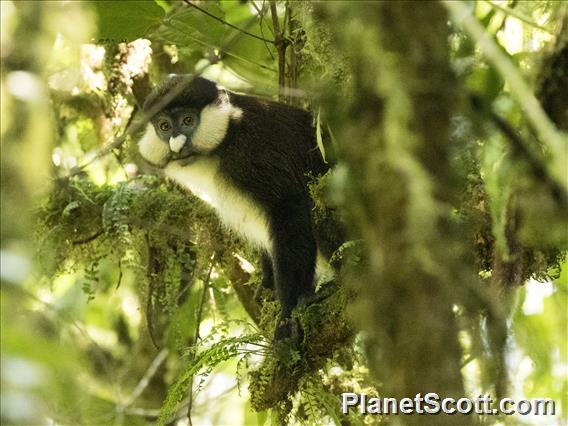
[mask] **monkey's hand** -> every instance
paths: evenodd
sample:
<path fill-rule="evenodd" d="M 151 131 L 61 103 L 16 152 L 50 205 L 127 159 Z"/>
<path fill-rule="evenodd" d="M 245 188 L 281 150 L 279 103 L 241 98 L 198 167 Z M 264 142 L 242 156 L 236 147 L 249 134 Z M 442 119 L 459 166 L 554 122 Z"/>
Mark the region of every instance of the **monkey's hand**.
<path fill-rule="evenodd" d="M 283 318 L 285 319 L 280 319 L 276 327 L 274 335 L 274 341 L 278 341 L 292 337 L 292 322 L 291 318 Z"/>
<path fill-rule="evenodd" d="M 276 327 L 274 335 L 274 343 L 282 341 L 286 339 L 291 339 L 292 343 L 296 344 L 300 343 L 303 337 L 303 332 L 299 323 L 296 319 L 288 317 L 289 318 L 283 318 L 281 317 Z"/>

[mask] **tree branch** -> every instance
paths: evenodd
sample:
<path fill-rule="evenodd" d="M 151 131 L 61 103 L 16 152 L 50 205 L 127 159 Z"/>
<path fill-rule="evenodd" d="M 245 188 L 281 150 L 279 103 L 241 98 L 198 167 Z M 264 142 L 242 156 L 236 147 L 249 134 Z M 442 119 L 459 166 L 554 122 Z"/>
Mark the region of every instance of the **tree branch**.
<path fill-rule="evenodd" d="M 278 52 L 278 85 L 279 101 L 284 99 L 285 80 L 286 50 L 288 43 L 284 36 L 284 27 L 280 30 L 280 25 L 278 19 L 277 9 L 275 0 L 270 0 L 270 6 L 271 14 L 275 36 L 275 40 L 274 43 Z"/>

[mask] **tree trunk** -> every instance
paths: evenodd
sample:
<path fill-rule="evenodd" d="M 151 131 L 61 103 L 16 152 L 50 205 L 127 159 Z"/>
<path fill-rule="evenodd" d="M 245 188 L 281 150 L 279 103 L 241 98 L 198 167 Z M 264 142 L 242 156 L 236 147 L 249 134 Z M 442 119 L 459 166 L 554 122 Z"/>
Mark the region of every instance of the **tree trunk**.
<path fill-rule="evenodd" d="M 366 333 L 369 361 L 374 375 L 384 386 L 378 391 L 385 397 L 413 397 L 418 393 L 436 392 L 442 397 L 463 398 L 464 392 L 460 368 L 461 350 L 453 307 L 459 303 L 465 289 L 475 281 L 470 261 L 466 258 L 462 231 L 451 217 L 452 206 L 458 195 L 457 174 L 452 167 L 448 132 L 450 116 L 458 88 L 450 67 L 447 17 L 443 7 L 437 3 L 380 2 L 357 8 L 343 2 L 329 2 L 319 10 L 331 28 L 343 28 L 335 33 L 338 44 L 353 63 L 350 96 L 337 96 L 344 104 L 330 105 L 331 122 L 338 131 L 339 155 L 349 169 L 345 207 L 355 238 L 362 238 L 365 264 L 354 285 L 358 289 L 361 300 L 353 311 Z M 473 422 L 472 418 L 449 416 L 418 416 L 404 419 L 405 423 L 434 424 Z"/>

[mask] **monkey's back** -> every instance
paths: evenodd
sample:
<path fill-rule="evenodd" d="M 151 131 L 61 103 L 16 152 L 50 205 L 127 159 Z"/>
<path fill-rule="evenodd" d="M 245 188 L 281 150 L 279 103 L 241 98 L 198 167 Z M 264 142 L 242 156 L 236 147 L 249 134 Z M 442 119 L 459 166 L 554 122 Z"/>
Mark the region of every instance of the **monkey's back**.
<path fill-rule="evenodd" d="M 231 123 L 225 140 L 219 148 L 223 173 L 238 186 L 246 190 L 249 194 L 267 207 L 271 207 L 280 200 L 298 197 L 307 197 L 307 174 L 311 172 L 315 177 L 325 172 L 327 168 L 318 149 L 311 115 L 306 111 L 279 103 L 260 100 L 252 97 L 231 94 L 231 103 L 244 111 L 239 122 Z"/>

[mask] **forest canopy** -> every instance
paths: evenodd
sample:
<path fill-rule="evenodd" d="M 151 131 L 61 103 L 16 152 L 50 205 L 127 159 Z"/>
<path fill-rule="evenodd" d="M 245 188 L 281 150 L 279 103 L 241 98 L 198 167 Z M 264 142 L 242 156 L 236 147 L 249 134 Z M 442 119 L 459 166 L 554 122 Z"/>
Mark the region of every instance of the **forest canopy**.
<path fill-rule="evenodd" d="M 114 1 L 1 1 L 1 424 L 159 424 L 164 425 L 233 424 L 565 424 L 568 420 L 568 134 L 568 3 L 564 1 L 494 1 L 363 2 L 118 0 Z M 312 222 L 326 237 L 317 243 L 328 259 L 315 280 L 315 298 L 298 305 L 290 317 L 296 327 L 291 339 L 274 339 L 280 307 L 275 291 L 263 287 L 262 252 L 221 222 L 214 209 L 143 159 L 137 147 L 149 121 L 142 108 L 153 88 L 173 74 L 205 77 L 233 93 L 296 107 L 311 113 L 315 151 L 330 169 L 324 174 L 307 176 Z M 342 394 L 403 399 L 430 392 L 457 399 L 488 395 L 522 402 L 544 397 L 554 402 L 555 413 L 435 416 L 365 415 L 356 407 L 342 413 Z"/>

